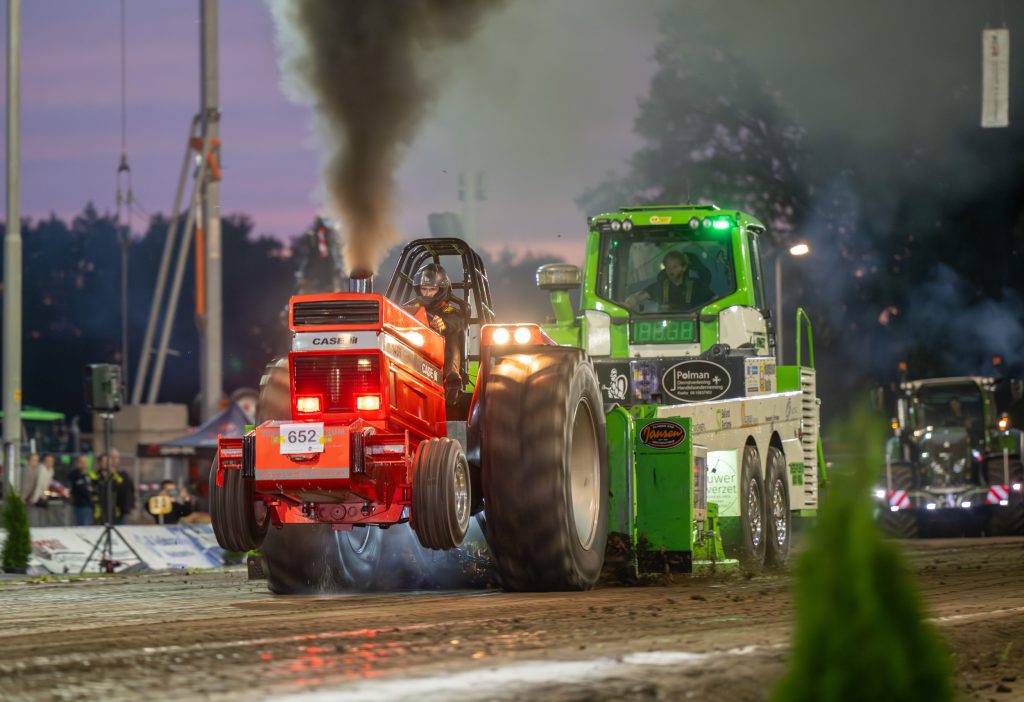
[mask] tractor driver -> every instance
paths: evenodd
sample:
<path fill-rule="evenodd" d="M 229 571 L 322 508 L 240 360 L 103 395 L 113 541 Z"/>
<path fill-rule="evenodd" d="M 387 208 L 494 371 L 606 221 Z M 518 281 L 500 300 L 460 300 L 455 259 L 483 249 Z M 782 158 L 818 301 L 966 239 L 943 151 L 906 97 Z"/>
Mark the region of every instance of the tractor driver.
<path fill-rule="evenodd" d="M 406 307 L 407 311 L 414 315 L 422 307 L 426 313 L 430 327 L 443 336 L 445 344 L 443 373 L 446 401 L 450 406 L 458 403 L 463 384 L 462 375 L 462 364 L 464 353 L 466 320 L 461 308 L 452 304 L 450 279 L 442 266 L 437 263 L 430 263 L 421 267 L 414 276 L 414 285 L 417 295 L 416 300 Z"/>
<path fill-rule="evenodd" d="M 685 311 L 704 304 L 714 296 L 708 283 L 711 274 L 699 264 L 693 254 L 672 250 L 663 255 L 662 268 L 654 282 L 645 289 L 629 296 L 625 301 L 627 306 L 634 307 L 641 302 L 652 299 L 658 303 L 662 311 Z"/>

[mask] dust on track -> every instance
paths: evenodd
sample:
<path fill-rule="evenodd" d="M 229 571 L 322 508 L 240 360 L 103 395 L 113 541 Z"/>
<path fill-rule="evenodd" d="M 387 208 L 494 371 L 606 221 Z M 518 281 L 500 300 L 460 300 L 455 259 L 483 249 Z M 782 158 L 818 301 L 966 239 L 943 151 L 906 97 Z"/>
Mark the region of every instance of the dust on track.
<path fill-rule="evenodd" d="M 762 700 L 784 667 L 792 620 L 790 577 L 784 574 L 698 578 L 684 576 L 655 587 L 604 587 L 588 593 L 514 594 L 492 590 L 293 597 L 276 597 L 238 571 L 110 577 L 81 581 L 7 585 L 0 589 L 0 697 L 11 700 L 150 699 L 193 697 L 223 700 L 245 700 L 359 685 L 361 690 L 411 677 L 423 677 L 416 699 L 432 699 L 421 690 L 456 673 L 472 674 L 461 699 L 701 699 L 727 688 L 733 700 Z M 906 541 L 905 545 L 929 612 L 954 653 L 961 695 L 968 699 L 1024 699 L 1024 622 L 1024 538 Z M 524 687 L 533 665 L 591 661 L 595 670 L 583 679 L 558 683 L 540 676 Z M 692 662 L 673 660 L 635 664 L 630 654 L 667 651 L 702 654 Z M 511 665 L 523 671 L 524 680 L 486 687 Z"/>

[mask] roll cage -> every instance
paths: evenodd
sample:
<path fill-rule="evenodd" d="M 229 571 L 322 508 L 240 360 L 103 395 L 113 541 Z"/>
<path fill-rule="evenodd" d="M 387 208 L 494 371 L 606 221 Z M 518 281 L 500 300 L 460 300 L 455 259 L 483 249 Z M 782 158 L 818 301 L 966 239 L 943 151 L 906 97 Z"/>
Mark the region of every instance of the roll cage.
<path fill-rule="evenodd" d="M 388 298 L 402 306 L 415 299 L 414 274 L 424 265 L 432 262 L 442 264 L 441 257 L 458 257 L 462 264 L 461 276 L 455 271 L 445 269 L 451 280 L 452 295 L 466 312 L 468 325 L 479 325 L 492 323 L 494 319 L 485 267 L 481 258 L 465 241 L 457 238 L 426 238 L 412 241 L 404 249 L 385 293 Z"/>

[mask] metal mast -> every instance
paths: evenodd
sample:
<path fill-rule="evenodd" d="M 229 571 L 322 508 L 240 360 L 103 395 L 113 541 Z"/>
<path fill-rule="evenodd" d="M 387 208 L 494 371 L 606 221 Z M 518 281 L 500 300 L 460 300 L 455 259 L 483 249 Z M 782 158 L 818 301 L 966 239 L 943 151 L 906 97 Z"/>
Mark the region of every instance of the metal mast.
<path fill-rule="evenodd" d="M 3 317 L 3 425 L 4 461 L 6 477 L 16 491 L 20 491 L 21 384 L 22 368 L 22 244 L 20 228 L 20 30 L 21 0 L 8 0 L 7 35 L 7 114 L 6 144 L 7 158 L 6 229 L 4 242 Z"/>
<path fill-rule="evenodd" d="M 205 311 L 199 310 L 199 327 L 201 338 L 201 421 L 206 421 L 217 414 L 222 393 L 222 262 L 219 187 L 219 181 L 208 177 L 203 184 L 201 210 L 203 214 L 205 235 Z M 201 129 L 207 149 L 218 150 L 220 113 L 218 105 L 219 83 L 218 54 L 218 0 L 200 0 L 201 86 Z"/>

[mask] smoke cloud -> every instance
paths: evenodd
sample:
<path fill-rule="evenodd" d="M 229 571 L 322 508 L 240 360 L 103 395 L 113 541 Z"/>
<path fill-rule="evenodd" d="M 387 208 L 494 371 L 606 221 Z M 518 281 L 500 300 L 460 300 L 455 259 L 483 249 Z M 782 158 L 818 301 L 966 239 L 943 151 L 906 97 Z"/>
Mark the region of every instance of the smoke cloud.
<path fill-rule="evenodd" d="M 399 238 L 394 221 L 395 175 L 405 148 L 411 143 L 436 91 L 423 66 L 430 53 L 464 42 L 474 34 L 486 14 L 504 4 L 504 0 L 330 0 L 279 0 L 272 2 L 286 93 L 297 101 L 310 103 L 315 109 L 328 152 L 324 168 L 324 184 L 328 201 L 341 217 L 346 235 L 345 259 L 347 270 L 364 269 L 375 270 L 381 257 Z"/>

